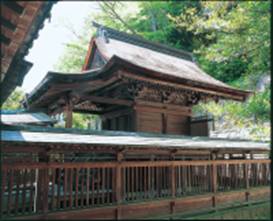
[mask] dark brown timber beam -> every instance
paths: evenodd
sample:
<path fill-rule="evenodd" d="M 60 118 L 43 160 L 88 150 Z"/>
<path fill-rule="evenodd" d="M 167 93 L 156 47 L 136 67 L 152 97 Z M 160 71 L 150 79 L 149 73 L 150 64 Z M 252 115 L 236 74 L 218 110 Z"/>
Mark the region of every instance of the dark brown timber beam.
<path fill-rule="evenodd" d="M 0 37 L 1 43 L 4 43 L 5 45 L 9 45 L 11 41 L 10 38 L 6 37 L 5 35 L 1 34 Z"/>
<path fill-rule="evenodd" d="M 23 13 L 24 9 L 24 7 L 23 7 L 14 1 L 3 1 L 2 5 L 3 4 L 10 9 L 20 15 Z"/>
<path fill-rule="evenodd" d="M 2 25 L 7 28 L 13 31 L 15 31 L 16 27 L 16 25 L 12 23 L 12 22 L 1 16 L 1 20 L 0 20 Z"/>
<path fill-rule="evenodd" d="M 87 100 L 98 103 L 112 104 L 128 106 L 131 106 L 135 103 L 132 101 L 120 99 L 111 98 L 107 97 L 96 96 L 88 95 L 89 96 L 84 96 L 80 99 L 86 101 Z"/>
<path fill-rule="evenodd" d="M 65 126 L 66 128 L 70 128 L 72 127 L 73 115 L 73 111 L 72 104 L 70 100 L 67 100 L 66 106 L 65 109 L 66 119 Z"/>

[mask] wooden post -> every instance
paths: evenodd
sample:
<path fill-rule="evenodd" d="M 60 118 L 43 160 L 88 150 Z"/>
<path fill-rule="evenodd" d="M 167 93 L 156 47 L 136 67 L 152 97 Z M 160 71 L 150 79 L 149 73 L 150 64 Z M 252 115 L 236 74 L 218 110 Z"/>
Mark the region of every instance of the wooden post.
<path fill-rule="evenodd" d="M 245 194 L 246 198 L 246 202 L 250 201 L 249 200 L 249 191 L 248 193 L 249 185 L 248 170 L 249 164 L 245 163 L 244 166 L 244 175 L 245 181 L 246 195 Z M 244 156 L 244 159 L 247 159 L 247 154 L 245 152 Z"/>
<path fill-rule="evenodd" d="M 40 169 L 39 170 L 37 183 L 37 187 L 35 188 L 38 188 L 37 193 L 38 198 L 37 199 L 37 211 L 42 211 L 45 215 L 48 211 L 48 193 L 49 177 L 49 173 L 48 168 L 42 168 Z M 39 162 L 48 162 L 49 160 L 48 154 L 44 152 L 39 154 Z"/>
<path fill-rule="evenodd" d="M 213 194 L 212 201 L 212 206 L 215 207 L 216 207 L 216 203 L 215 194 L 217 191 L 217 168 L 216 164 L 212 164 L 211 177 L 211 189 Z M 211 154 L 211 159 L 212 161 L 216 160 L 216 154 L 214 153 Z"/>
<path fill-rule="evenodd" d="M 175 165 L 171 165 L 171 195 L 173 199 L 175 199 L 176 195 L 176 184 L 175 169 Z M 170 213 L 173 214 L 175 213 L 175 200 L 171 201 L 170 204 Z M 175 160 L 175 154 L 177 151 L 175 150 L 173 151 L 172 151 L 170 156 L 170 160 Z"/>
<path fill-rule="evenodd" d="M 176 194 L 176 187 L 175 183 L 176 185 L 175 172 L 175 166 L 173 165 L 172 164 L 170 170 L 171 168 L 171 192 L 172 198 L 175 198 Z M 172 152 L 170 158 L 172 160 L 176 159 L 175 158 L 174 155 L 175 157 L 175 152 Z"/>
<path fill-rule="evenodd" d="M 68 100 L 67 98 L 66 103 L 65 111 L 66 117 L 65 127 L 68 128 L 72 128 L 73 114 L 73 110 L 72 103 L 69 98 Z"/>
<path fill-rule="evenodd" d="M 118 152 L 117 155 L 117 159 L 118 163 L 116 169 L 116 183 L 115 187 L 116 199 L 117 204 L 116 215 L 116 220 L 121 219 L 120 207 L 119 205 L 121 204 L 122 200 L 122 176 L 121 165 L 123 157 L 123 153 L 122 152 Z"/>

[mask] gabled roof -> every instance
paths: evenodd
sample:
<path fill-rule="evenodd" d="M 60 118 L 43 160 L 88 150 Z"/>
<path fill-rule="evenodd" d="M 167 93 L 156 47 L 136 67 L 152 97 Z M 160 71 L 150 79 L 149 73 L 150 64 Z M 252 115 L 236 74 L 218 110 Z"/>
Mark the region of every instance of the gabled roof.
<path fill-rule="evenodd" d="M 86 58 L 83 70 L 88 70 L 88 65 L 92 56 L 93 50 L 97 50 L 106 62 L 110 60 L 114 56 L 129 63 L 145 69 L 165 75 L 165 78 L 172 77 L 189 81 L 194 85 L 203 84 L 214 87 L 219 87 L 233 90 L 235 92 L 241 92 L 241 95 L 245 98 L 252 92 L 239 90 L 224 83 L 214 78 L 202 70 L 193 60 L 191 53 L 169 47 L 165 45 L 152 42 L 138 36 L 132 35 L 122 32 L 94 23 L 92 24 L 98 28 L 97 35 L 91 39 L 91 43 Z"/>
<path fill-rule="evenodd" d="M 95 23 L 95 27 L 99 27 L 97 35 L 91 39 L 83 71 L 78 73 L 65 73 L 49 72 L 41 82 L 30 94 L 27 101 L 30 105 L 33 101 L 36 108 L 45 106 L 56 98 L 68 92 L 78 92 L 86 89 L 94 91 L 101 86 L 108 87 L 113 81 L 108 84 L 106 79 L 113 78 L 127 78 L 126 73 L 130 73 L 129 78 L 155 83 L 161 85 L 167 85 L 173 88 L 182 88 L 218 98 L 232 99 L 240 101 L 244 101 L 251 93 L 250 91 L 239 90 L 228 85 L 203 72 L 193 60 L 190 53 L 180 50 L 174 49 L 164 45 L 148 41 L 140 37 L 117 31 L 108 27 L 100 26 Z M 90 68 L 90 64 L 98 57 L 97 63 Z M 119 70 L 124 71 L 118 73 L 119 77 L 115 76 Z"/>

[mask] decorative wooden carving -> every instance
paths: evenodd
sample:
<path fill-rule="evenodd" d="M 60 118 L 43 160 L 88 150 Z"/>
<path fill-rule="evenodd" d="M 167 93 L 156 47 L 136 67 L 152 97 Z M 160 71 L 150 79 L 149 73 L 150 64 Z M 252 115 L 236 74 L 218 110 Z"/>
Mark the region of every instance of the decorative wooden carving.
<path fill-rule="evenodd" d="M 75 105 L 74 104 L 74 109 L 82 110 L 91 111 L 102 111 L 102 110 L 101 106 L 100 108 L 98 104 L 94 104 L 94 103 L 88 100 L 86 101 L 84 101 Z"/>
<path fill-rule="evenodd" d="M 153 83 L 132 79 L 126 78 L 122 80 L 126 83 L 111 91 L 111 94 L 116 97 L 129 99 L 134 100 L 141 100 L 155 102 L 170 104 L 181 105 L 186 106 L 184 105 L 190 106 L 198 104 L 199 101 L 203 101 L 214 100 L 217 102 L 219 99 L 217 96 L 200 92 L 198 92 L 186 89 L 180 89 L 158 84 L 159 83 Z"/>

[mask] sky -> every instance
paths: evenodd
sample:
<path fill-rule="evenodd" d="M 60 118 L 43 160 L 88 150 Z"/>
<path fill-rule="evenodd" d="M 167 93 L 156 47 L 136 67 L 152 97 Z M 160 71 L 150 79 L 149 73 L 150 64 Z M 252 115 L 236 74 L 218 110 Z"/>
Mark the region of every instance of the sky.
<path fill-rule="evenodd" d="M 33 63 L 32 67 L 25 77 L 21 89 L 28 93 L 32 91 L 37 84 L 43 79 L 47 72 L 54 69 L 54 64 L 56 64 L 61 55 L 64 53 L 65 44 L 71 41 L 74 37 L 70 30 L 67 27 L 68 24 L 72 26 L 77 32 L 81 30 L 84 24 L 84 20 L 89 14 L 93 12 L 97 13 L 99 11 L 98 2 L 71 2 L 66 1 L 62 2 L 59 2 L 53 5 L 51 12 L 51 20 L 46 19 L 44 26 L 39 32 L 38 38 L 34 40 L 32 48 L 29 50 L 29 54 L 24 59 Z"/>

